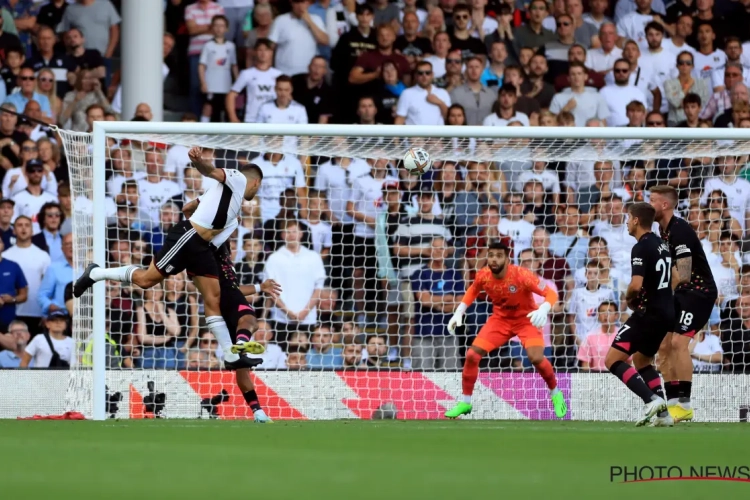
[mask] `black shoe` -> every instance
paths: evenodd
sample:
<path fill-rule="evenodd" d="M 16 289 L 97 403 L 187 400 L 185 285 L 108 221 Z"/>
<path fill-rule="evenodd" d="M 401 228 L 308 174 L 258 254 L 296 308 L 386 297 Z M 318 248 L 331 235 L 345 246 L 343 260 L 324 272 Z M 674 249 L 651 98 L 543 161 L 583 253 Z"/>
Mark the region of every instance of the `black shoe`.
<path fill-rule="evenodd" d="M 239 359 L 233 362 L 224 361 L 225 369 L 230 370 L 234 370 L 252 368 L 257 366 L 263 363 L 263 359 L 259 358 L 252 358 L 245 356 L 241 355 Z"/>
<path fill-rule="evenodd" d="M 85 292 L 87 290 L 92 287 L 95 282 L 90 276 L 92 270 L 99 267 L 96 263 L 90 263 L 86 268 L 84 272 L 75 282 L 73 288 L 73 294 L 75 298 L 81 297 Z"/>

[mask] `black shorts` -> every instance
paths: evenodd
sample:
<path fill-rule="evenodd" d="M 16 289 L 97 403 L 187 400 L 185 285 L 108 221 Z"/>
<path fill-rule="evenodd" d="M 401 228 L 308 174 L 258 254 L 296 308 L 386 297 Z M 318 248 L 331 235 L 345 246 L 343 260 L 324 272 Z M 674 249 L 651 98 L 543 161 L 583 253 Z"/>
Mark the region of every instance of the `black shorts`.
<path fill-rule="evenodd" d="M 197 234 L 196 230 L 192 226 L 189 221 L 185 220 L 175 225 L 168 231 L 162 248 L 154 261 L 156 269 L 163 275 L 168 276 L 178 274 L 186 269 L 189 276 L 204 276 L 218 279 L 219 271 L 212 246 Z"/>
<path fill-rule="evenodd" d="M 671 318 L 665 319 L 643 316 L 632 315 L 618 331 L 612 343 L 612 347 L 629 355 L 639 352 L 645 356 L 652 357 L 656 355 L 663 340 L 671 330 L 674 322 Z"/>
<path fill-rule="evenodd" d="M 693 291 L 686 292 L 678 292 L 674 294 L 675 312 L 675 323 L 672 331 L 677 334 L 684 335 L 691 338 L 707 324 L 711 315 L 717 296 L 714 294 L 705 294 L 701 292 Z"/>
<path fill-rule="evenodd" d="M 365 272 L 365 276 L 374 276 L 376 271 L 377 263 L 376 249 L 375 242 L 375 238 L 367 238 L 356 236 L 353 239 L 354 260 L 353 264 L 355 268 L 363 268 Z"/>
<path fill-rule="evenodd" d="M 233 342 L 236 342 L 236 331 L 240 320 L 243 316 L 250 315 L 255 316 L 255 310 L 249 303 L 245 297 L 239 289 L 235 287 L 221 288 L 220 309 L 221 314 L 227 325 Z"/>

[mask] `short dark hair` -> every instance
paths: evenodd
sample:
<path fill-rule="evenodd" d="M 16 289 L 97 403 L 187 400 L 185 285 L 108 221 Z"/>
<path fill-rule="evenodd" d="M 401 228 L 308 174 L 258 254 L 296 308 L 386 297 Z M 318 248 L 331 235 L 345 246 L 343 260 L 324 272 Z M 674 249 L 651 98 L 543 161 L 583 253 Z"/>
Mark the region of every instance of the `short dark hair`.
<path fill-rule="evenodd" d="M 87 117 L 91 110 L 97 109 L 101 109 L 102 113 L 105 113 L 105 108 L 101 105 L 97 103 L 88 106 L 85 111 Z"/>
<path fill-rule="evenodd" d="M 568 73 L 571 69 L 576 68 L 581 68 L 586 74 L 586 68 L 584 64 L 578 61 L 574 61 L 569 63 Z"/>
<path fill-rule="evenodd" d="M 257 178 L 261 180 L 263 179 L 263 171 L 257 164 L 251 163 L 249 164 L 241 165 L 238 169 L 239 171 L 249 177 L 253 178 Z"/>
<path fill-rule="evenodd" d="M 655 209 L 648 203 L 642 202 L 638 202 L 631 205 L 628 210 L 631 216 L 639 219 L 639 225 L 641 228 L 650 230 L 653 224 L 655 216 Z"/>
<path fill-rule="evenodd" d="M 611 300 L 607 300 L 600 303 L 596 311 L 600 311 L 603 305 L 604 306 L 608 307 L 612 307 L 616 310 L 614 311 L 617 312 L 617 304 Z"/>
<path fill-rule="evenodd" d="M 471 15 L 471 8 L 466 4 L 457 4 L 453 9 L 452 14 L 455 14 L 454 15 L 458 12 L 463 12 L 461 11 L 467 12 Z"/>
<path fill-rule="evenodd" d="M 659 23 L 654 21 L 650 21 L 652 22 L 647 23 L 644 30 L 646 33 L 650 30 L 654 30 L 664 34 L 665 30 L 663 26 Z"/>
<path fill-rule="evenodd" d="M 13 224 L 15 226 L 16 223 L 20 220 L 24 219 L 30 221 L 28 222 L 33 224 L 33 223 L 32 219 L 30 217 L 23 215 L 19 215 L 15 220 Z"/>
<path fill-rule="evenodd" d="M 273 49 L 274 45 L 272 41 L 270 39 L 266 38 L 260 38 L 258 39 L 257 39 L 253 47 L 254 50 L 257 50 L 259 47 L 264 46 L 269 49 Z"/>
<path fill-rule="evenodd" d="M 683 99 L 683 109 L 685 105 L 686 104 L 696 104 L 700 107 L 702 104 L 701 98 L 698 94 L 694 93 L 687 93 Z"/>
<path fill-rule="evenodd" d="M 280 83 L 288 83 L 292 86 L 292 79 L 290 76 L 282 74 L 277 77 L 275 81 L 276 85 Z"/>
<path fill-rule="evenodd" d="M 491 241 L 488 246 L 488 250 L 504 250 L 506 254 L 506 256 L 509 252 L 509 247 L 507 243 L 501 239 L 497 239 L 492 241 Z"/>
<path fill-rule="evenodd" d="M 227 26 L 228 27 L 229 27 L 229 23 L 228 19 L 225 15 L 221 14 L 217 14 L 212 17 L 210 25 L 211 24 L 212 25 L 218 20 L 223 20 Z"/>
<path fill-rule="evenodd" d="M 355 15 L 360 15 L 365 13 L 368 12 L 373 15 L 373 9 L 368 3 L 364 3 L 362 4 L 356 4 L 355 9 Z"/>
<path fill-rule="evenodd" d="M 25 53 L 23 49 L 16 47 L 11 47 L 5 50 L 5 55 L 6 59 L 7 57 L 10 53 L 15 53 L 22 57 L 22 59 L 25 55 Z"/>
<path fill-rule="evenodd" d="M 590 247 L 594 244 L 598 243 L 602 243 L 606 246 L 608 247 L 608 243 L 606 239 L 604 237 L 598 236 L 594 236 L 590 238 L 588 246 Z"/>

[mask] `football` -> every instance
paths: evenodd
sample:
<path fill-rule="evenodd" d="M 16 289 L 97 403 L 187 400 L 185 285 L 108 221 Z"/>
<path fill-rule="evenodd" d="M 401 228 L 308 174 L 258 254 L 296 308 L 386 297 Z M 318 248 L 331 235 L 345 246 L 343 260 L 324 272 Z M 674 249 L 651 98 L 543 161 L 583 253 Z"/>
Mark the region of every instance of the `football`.
<path fill-rule="evenodd" d="M 422 175 L 429 171 L 432 164 L 430 156 L 428 152 L 421 148 L 416 147 L 414 148 L 410 148 L 404 156 L 403 161 L 404 168 L 410 173 L 416 175 Z"/>

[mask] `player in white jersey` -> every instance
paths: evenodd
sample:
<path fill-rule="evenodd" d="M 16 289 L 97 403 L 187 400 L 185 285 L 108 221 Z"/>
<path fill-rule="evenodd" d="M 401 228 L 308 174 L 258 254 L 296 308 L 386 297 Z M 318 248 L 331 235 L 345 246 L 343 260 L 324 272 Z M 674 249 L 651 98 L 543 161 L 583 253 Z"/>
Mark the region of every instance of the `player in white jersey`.
<path fill-rule="evenodd" d="M 251 164 L 242 166 L 237 170 L 215 169 L 209 160 L 203 159 L 203 149 L 195 146 L 188 153 L 192 165 L 203 175 L 219 182 L 201 196 L 197 207 L 189 219 L 174 225 L 167 234 L 162 249 L 146 270 L 137 266 L 128 266 L 113 268 L 101 268 L 96 264 L 90 264 L 74 284 L 73 291 L 75 297 L 79 297 L 97 281 L 109 280 L 136 285 L 145 289 L 150 288 L 161 282 L 169 275 L 174 275 L 186 270 L 203 297 L 207 327 L 217 339 L 225 354 L 225 366 L 230 369 L 248 367 L 249 359 L 238 354 L 245 352 L 259 354 L 264 350 L 260 344 L 249 342 L 239 346 L 233 345 L 229 331 L 220 311 L 219 267 L 215 259 L 213 241 L 225 235 L 232 227 L 236 227 L 243 199 L 252 200 L 262 184 L 263 173 L 257 165 Z"/>

